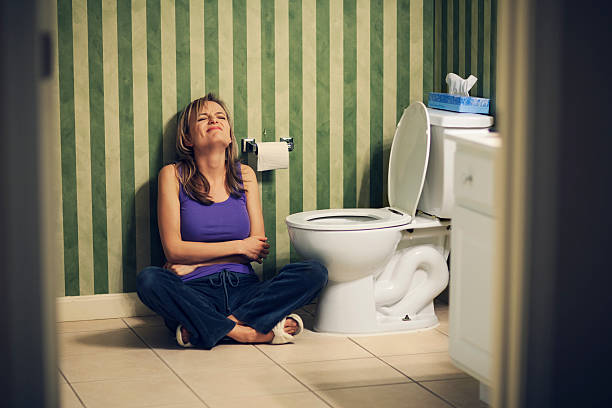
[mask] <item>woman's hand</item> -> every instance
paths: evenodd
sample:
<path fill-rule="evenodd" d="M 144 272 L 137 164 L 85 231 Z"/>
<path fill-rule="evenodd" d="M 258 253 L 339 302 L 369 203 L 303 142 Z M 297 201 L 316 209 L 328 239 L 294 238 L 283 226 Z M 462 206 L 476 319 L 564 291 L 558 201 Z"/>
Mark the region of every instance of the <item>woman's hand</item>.
<path fill-rule="evenodd" d="M 268 254 L 270 245 L 267 242 L 267 237 L 259 236 L 251 236 L 241 241 L 241 245 L 240 254 L 246 256 L 250 260 L 255 261 L 261 264 Z"/>
<path fill-rule="evenodd" d="M 189 265 L 183 264 L 174 264 L 168 262 L 164 264 L 164 268 L 173 272 L 179 276 L 183 276 L 188 274 L 192 272 L 197 268 L 203 266 L 208 266 L 216 264 L 225 263 L 229 263 L 248 264 L 252 261 L 245 256 L 241 255 L 232 256 L 216 258 L 208 262 L 196 264 Z"/>
<path fill-rule="evenodd" d="M 175 264 L 169 263 L 167 262 L 164 266 L 164 268 L 173 272 L 178 276 L 183 276 L 188 274 L 194 271 L 197 267 L 202 266 L 199 264 L 191 265 Z"/>

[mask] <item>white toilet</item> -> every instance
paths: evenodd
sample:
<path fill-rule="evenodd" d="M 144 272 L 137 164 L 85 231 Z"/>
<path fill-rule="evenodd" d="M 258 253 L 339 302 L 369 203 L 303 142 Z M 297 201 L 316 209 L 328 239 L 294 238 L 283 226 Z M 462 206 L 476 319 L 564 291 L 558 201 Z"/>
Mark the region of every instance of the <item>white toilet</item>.
<path fill-rule="evenodd" d="M 343 334 L 368 334 L 397 331 L 407 331 L 435 327 L 438 323 L 432 300 L 448 285 L 449 274 L 446 261 L 450 250 L 450 219 L 454 200 L 452 187 L 455 143 L 444 138 L 447 129 L 481 135 L 492 125 L 493 118 L 485 115 L 457 113 L 428 108 L 420 102 L 413 102 L 404 112 L 397 126 L 390 153 L 388 180 L 388 196 L 390 207 L 379 209 L 334 209 L 303 212 L 290 215 L 286 220 L 291 241 L 298 253 L 305 258 L 320 260 L 329 270 L 329 281 L 319 298 L 314 326 L 315 331 Z"/>

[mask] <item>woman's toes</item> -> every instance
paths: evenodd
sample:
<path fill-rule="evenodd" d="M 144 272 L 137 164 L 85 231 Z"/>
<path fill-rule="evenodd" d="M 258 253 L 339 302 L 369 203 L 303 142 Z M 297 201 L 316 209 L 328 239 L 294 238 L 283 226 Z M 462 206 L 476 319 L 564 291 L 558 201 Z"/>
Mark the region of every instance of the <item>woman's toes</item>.
<path fill-rule="evenodd" d="M 189 343 L 190 335 L 189 337 L 189 332 L 183 327 L 181 327 L 181 334 L 184 345 L 185 344 Z"/>
<path fill-rule="evenodd" d="M 292 335 L 298 332 L 298 326 L 299 328 L 297 321 L 290 317 L 285 320 L 284 329 L 285 332 Z"/>

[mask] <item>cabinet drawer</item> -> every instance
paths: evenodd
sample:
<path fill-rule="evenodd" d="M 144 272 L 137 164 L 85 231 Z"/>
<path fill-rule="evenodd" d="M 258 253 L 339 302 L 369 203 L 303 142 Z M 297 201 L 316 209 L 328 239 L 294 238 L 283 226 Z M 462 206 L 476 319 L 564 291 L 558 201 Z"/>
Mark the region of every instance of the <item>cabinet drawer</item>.
<path fill-rule="evenodd" d="M 494 215 L 493 208 L 494 186 L 494 167 L 493 154 L 489 152 L 476 151 L 464 149 L 458 146 L 455 159 L 455 178 L 454 182 L 456 203 L 460 205 L 488 215 Z"/>

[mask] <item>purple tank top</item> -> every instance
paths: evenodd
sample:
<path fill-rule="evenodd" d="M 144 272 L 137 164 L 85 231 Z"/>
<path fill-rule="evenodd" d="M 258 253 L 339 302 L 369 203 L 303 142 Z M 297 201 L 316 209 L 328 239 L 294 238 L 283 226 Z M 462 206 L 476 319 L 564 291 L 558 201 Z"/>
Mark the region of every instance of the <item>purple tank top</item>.
<path fill-rule="evenodd" d="M 246 207 L 246 196 L 244 191 L 238 199 L 230 195 L 228 199 L 222 202 L 217 202 L 210 205 L 205 205 L 189 197 L 184 190 L 181 184 L 179 191 L 181 236 L 184 241 L 207 242 L 217 242 L 246 239 L 250 233 L 250 220 Z M 235 272 L 244 273 L 254 273 L 251 264 L 223 263 L 198 267 L 192 272 L 181 277 L 182 281 L 187 281 L 203 277 L 220 271 L 224 269 Z M 237 163 L 239 177 L 240 175 L 240 163 Z"/>

